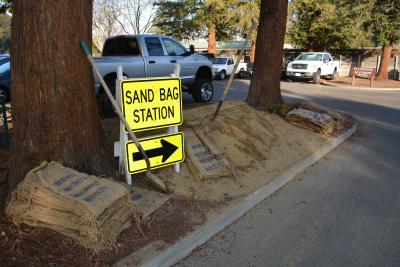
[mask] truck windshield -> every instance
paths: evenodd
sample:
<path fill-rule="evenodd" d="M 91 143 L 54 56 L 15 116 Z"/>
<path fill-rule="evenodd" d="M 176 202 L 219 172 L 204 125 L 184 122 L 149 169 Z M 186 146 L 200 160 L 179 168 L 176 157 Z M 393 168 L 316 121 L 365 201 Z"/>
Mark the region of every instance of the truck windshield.
<path fill-rule="evenodd" d="M 297 60 L 314 61 L 322 61 L 322 54 L 306 53 L 302 53 L 304 54 L 300 54 L 296 59 Z"/>
<path fill-rule="evenodd" d="M 213 58 L 212 61 L 213 64 L 226 64 L 227 60 L 227 58 Z"/>
<path fill-rule="evenodd" d="M 136 39 L 131 37 L 129 38 L 123 37 L 125 38 L 117 38 L 109 39 L 105 42 L 102 54 L 102 56 L 139 56 L 140 52 L 138 43 Z"/>

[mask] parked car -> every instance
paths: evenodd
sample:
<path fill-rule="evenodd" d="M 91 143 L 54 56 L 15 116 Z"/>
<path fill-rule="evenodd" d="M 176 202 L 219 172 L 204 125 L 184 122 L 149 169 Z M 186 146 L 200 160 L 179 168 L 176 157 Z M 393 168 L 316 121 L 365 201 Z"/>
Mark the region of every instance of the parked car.
<path fill-rule="evenodd" d="M 286 74 L 286 67 L 287 69 L 288 60 L 284 57 L 282 57 L 281 77 L 281 79 L 285 78 Z M 241 78 L 247 75 L 252 76 L 254 67 L 254 63 L 249 63 L 251 62 L 247 63 L 247 69 L 244 73 L 243 72 L 244 76 L 238 76 Z"/>
<path fill-rule="evenodd" d="M 285 78 L 286 76 L 286 71 L 288 63 L 288 60 L 284 57 L 282 57 L 282 61 L 281 74 L 281 79 Z"/>
<path fill-rule="evenodd" d="M 6 101 L 10 101 L 10 56 L 7 54 L 0 54 L 0 95 L 5 95 L 6 97 Z"/>
<path fill-rule="evenodd" d="M 339 61 L 334 61 L 329 53 L 321 52 L 305 52 L 307 53 L 302 53 L 293 61 L 288 64 L 286 74 L 289 77 L 293 79 L 299 78 L 304 79 L 311 80 L 315 83 L 319 83 L 321 76 L 328 76 L 332 80 L 336 79 L 339 69 Z"/>
<path fill-rule="evenodd" d="M 212 65 L 213 68 L 215 73 L 215 76 L 222 80 L 223 80 L 228 76 L 232 75 L 233 73 L 234 65 L 235 63 L 233 58 L 231 57 L 216 57 L 212 59 L 211 59 L 213 64 Z M 245 63 L 239 63 L 238 67 L 234 75 L 238 75 L 240 77 L 244 77 L 244 74 L 247 70 L 247 64 Z"/>
<path fill-rule="evenodd" d="M 177 41 L 167 36 L 153 35 L 126 35 L 111 37 L 106 40 L 103 48 L 101 57 L 93 58 L 96 64 L 105 81 L 110 88 L 113 94 L 115 94 L 115 81 L 117 76 L 116 72 L 117 66 L 122 66 L 124 75 L 129 78 L 160 77 L 169 76 L 173 71 L 175 64 L 179 63 L 181 67 L 180 74 L 183 90 L 189 92 L 196 102 L 207 102 L 211 100 L 213 95 L 213 88 L 212 84 L 213 74 L 211 61 L 206 57 L 196 54 L 192 45 L 189 52 Z M 95 88 L 97 97 L 107 99 L 104 91 L 100 84 L 99 80 L 95 75 Z"/>

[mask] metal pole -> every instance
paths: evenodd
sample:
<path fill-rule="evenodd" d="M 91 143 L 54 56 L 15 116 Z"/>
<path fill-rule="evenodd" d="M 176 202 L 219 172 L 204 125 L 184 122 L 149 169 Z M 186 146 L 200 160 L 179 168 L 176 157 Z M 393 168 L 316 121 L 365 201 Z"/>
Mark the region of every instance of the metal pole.
<path fill-rule="evenodd" d="M 132 185 L 132 175 L 127 172 L 126 167 L 125 145 L 125 144 L 128 140 L 128 137 L 124 130 L 124 126 L 122 122 L 120 120 L 120 124 L 119 145 L 118 149 L 119 161 L 119 172 L 120 174 L 124 173 L 126 182 L 128 185 Z M 125 78 L 123 75 L 123 70 L 122 66 L 118 66 L 117 69 L 116 90 L 116 97 L 117 103 L 119 108 L 122 109 L 121 103 L 120 90 L 120 82 Z"/>
<path fill-rule="evenodd" d="M 180 71 L 181 67 L 180 64 L 175 64 L 173 72 L 170 76 L 173 77 L 180 77 Z M 173 126 L 168 128 L 167 133 L 178 133 L 179 129 L 178 130 L 178 126 Z M 175 165 L 174 163 L 174 169 L 176 173 L 179 173 L 180 171 L 180 163 L 176 163 Z"/>
<path fill-rule="evenodd" d="M 377 55 L 376 71 L 376 73 L 379 73 L 380 67 L 381 55 Z"/>

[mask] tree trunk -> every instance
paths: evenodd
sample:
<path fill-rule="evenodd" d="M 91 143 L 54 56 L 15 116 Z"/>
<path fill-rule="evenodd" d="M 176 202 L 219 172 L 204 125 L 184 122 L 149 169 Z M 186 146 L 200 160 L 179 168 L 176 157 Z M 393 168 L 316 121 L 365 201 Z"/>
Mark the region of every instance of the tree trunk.
<path fill-rule="evenodd" d="M 391 56 L 393 45 L 392 43 L 384 45 L 382 54 L 380 64 L 378 75 L 377 74 L 376 80 L 388 80 L 389 65 L 390 65 Z"/>
<path fill-rule="evenodd" d="M 253 65 L 255 58 L 256 42 L 255 40 L 252 40 L 252 43 L 250 53 L 250 61 Z"/>
<path fill-rule="evenodd" d="M 208 53 L 211 54 L 216 55 L 216 28 L 215 24 L 211 23 L 210 24 L 208 30 Z"/>
<path fill-rule="evenodd" d="M 15 1 L 12 23 L 12 46 L 11 50 L 12 66 L 11 70 L 12 88 L 13 133 L 11 142 L 10 175 L 10 189 L 14 188 L 18 182 L 22 180 L 28 171 L 43 161 L 58 161 L 70 167 L 93 174 L 111 174 L 112 160 L 106 150 L 100 119 L 97 108 L 93 83 L 93 74 L 90 66 L 79 47 L 79 40 L 84 39 L 91 41 L 92 25 L 92 0 L 71 0 L 67 1 L 55 0 L 32 0 L 30 1 Z"/>
<path fill-rule="evenodd" d="M 277 1 L 262 0 L 256 45 L 256 50 L 257 58 L 255 58 L 253 77 L 250 86 L 249 93 L 247 97 L 246 102 L 253 106 L 268 107 L 280 106 L 283 102 L 281 94 L 280 84 L 283 50 L 286 24 L 288 0 L 275 0 Z"/>

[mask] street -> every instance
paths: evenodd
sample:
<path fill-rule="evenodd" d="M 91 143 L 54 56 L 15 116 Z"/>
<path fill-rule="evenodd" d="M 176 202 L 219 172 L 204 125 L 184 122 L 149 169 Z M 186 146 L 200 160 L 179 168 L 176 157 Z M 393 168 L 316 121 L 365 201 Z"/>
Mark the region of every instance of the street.
<path fill-rule="evenodd" d="M 307 100 L 325 106 L 349 112 L 359 120 L 359 128 L 356 134 L 342 145 L 313 166 L 305 171 L 272 196 L 266 199 L 229 227 L 221 232 L 175 266 L 400 266 L 400 91 L 388 91 L 353 89 L 311 84 L 282 82 L 282 91 L 285 101 Z M 249 80 L 235 80 L 228 96 L 228 100 L 244 100 L 248 91 Z M 214 81 L 215 93 L 213 100 L 218 101 L 226 81 Z M 191 101 L 189 95 L 185 95 L 184 101 Z"/>

